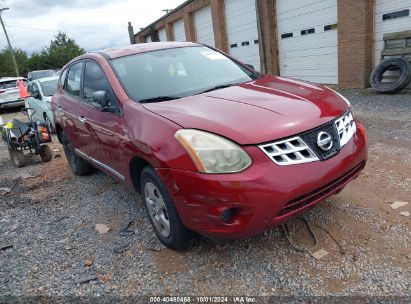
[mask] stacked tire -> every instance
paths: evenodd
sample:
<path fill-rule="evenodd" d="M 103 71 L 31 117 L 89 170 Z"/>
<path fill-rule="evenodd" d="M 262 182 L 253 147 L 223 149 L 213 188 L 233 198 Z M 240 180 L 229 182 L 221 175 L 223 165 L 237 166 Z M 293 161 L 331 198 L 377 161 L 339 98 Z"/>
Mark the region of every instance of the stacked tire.
<path fill-rule="evenodd" d="M 406 59 L 402 58 L 393 58 L 382 61 L 373 72 L 371 76 L 370 81 L 371 85 L 377 92 L 387 94 L 393 94 L 398 92 L 407 87 L 411 82 L 411 65 Z M 385 73 L 394 70 L 399 71 L 400 75 L 395 81 L 391 82 L 383 82 L 384 75 Z"/>

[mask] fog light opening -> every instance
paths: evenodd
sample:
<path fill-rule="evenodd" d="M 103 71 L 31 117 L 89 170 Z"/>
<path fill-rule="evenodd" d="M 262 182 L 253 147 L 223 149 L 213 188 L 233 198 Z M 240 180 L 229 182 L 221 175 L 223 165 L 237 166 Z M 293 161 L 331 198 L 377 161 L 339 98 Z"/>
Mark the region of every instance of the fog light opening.
<path fill-rule="evenodd" d="M 221 213 L 221 217 L 222 221 L 226 224 L 229 224 L 233 222 L 233 220 L 235 213 L 235 209 L 233 208 L 228 208 L 230 209 L 226 209 Z"/>

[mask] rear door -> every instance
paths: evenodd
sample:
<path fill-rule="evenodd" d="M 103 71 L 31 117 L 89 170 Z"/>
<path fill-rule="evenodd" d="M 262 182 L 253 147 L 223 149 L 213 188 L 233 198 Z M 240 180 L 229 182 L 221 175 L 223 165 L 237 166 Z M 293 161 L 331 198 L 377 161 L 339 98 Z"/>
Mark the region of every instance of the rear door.
<path fill-rule="evenodd" d="M 74 149 L 81 151 L 85 149 L 86 144 L 90 138 L 90 135 L 85 125 L 84 113 L 89 106 L 85 105 L 81 98 L 82 94 L 82 85 L 84 62 L 82 61 L 77 61 L 70 66 L 68 72 L 66 81 L 63 87 L 63 94 L 60 96 L 56 111 L 56 116 L 61 116 L 63 123 L 63 129 Z"/>
<path fill-rule="evenodd" d="M 83 152 L 89 157 L 91 161 L 98 165 L 104 170 L 120 179 L 125 179 L 119 172 L 125 172 L 127 164 L 120 161 L 124 152 L 124 147 L 127 142 L 127 130 L 124 128 L 125 124 L 117 99 L 104 72 L 98 63 L 92 60 L 87 60 L 85 66 L 83 86 L 83 96 L 84 100 L 89 106 L 87 110 L 83 114 L 86 121 L 84 125 L 87 129 L 87 134 L 90 134 Z M 92 98 L 93 92 L 102 91 L 106 92 L 109 104 L 114 110 L 110 112 L 104 110 L 92 103 Z"/>

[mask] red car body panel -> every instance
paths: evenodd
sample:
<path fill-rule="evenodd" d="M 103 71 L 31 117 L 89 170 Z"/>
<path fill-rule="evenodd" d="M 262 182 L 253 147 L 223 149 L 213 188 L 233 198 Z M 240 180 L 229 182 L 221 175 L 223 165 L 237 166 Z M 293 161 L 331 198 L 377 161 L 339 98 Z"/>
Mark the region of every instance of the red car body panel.
<path fill-rule="evenodd" d="M 343 114 L 348 109 L 348 105 L 337 95 L 326 87 L 267 75 L 259 80 L 237 86 L 199 95 L 168 102 L 145 104 L 144 107 L 177 123 L 183 127 L 205 130 L 222 135 L 244 145 L 261 143 L 294 135 L 312 129 L 328 122 Z M 250 116 L 258 118 L 250 120 Z"/>
<path fill-rule="evenodd" d="M 191 43 L 157 43 L 131 46 L 125 48 L 107 50 L 102 54 L 86 54 L 74 60 L 91 59 L 99 63 L 118 99 L 121 115 L 103 112 L 70 96 L 59 86 L 52 100 L 52 107 L 57 125 L 66 133 L 75 149 L 95 160 L 94 165 L 117 179 L 124 180 L 128 186 L 136 188 L 138 181 L 133 181 L 130 165 L 134 158 L 143 159 L 154 168 L 165 184 L 173 200 L 183 224 L 194 231 L 212 237 L 236 238 L 254 235 L 322 202 L 327 197 L 338 192 L 351 180 L 357 177 L 367 158 L 367 145 L 365 131 L 357 121 L 357 132 L 338 154 L 328 160 L 289 166 L 280 166 L 271 161 L 256 145 L 287 137 L 315 128 L 338 117 L 347 111 L 348 105 L 337 94 L 323 86 L 269 75 L 252 82 L 195 96 L 160 103 L 140 104 L 129 98 L 105 57 L 115 58 L 127 55 L 160 49 L 196 45 Z M 200 174 L 187 152 L 174 137 L 175 132 L 182 128 L 194 128 L 218 134 L 238 143 L 249 155 L 254 164 L 242 172 L 233 174 Z M 220 214 L 228 208 L 235 208 L 235 215 L 232 222 L 224 223 Z M 286 209 L 290 201 L 294 205 L 293 210 Z M 81 124 L 79 118 L 85 118 L 87 123 Z"/>

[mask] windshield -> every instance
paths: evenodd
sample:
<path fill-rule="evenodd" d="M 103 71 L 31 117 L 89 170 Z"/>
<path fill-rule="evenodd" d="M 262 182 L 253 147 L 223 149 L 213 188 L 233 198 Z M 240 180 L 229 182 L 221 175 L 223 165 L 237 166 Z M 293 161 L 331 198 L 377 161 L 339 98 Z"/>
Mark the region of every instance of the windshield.
<path fill-rule="evenodd" d="M 131 98 L 137 101 L 142 101 L 146 100 L 159 101 L 167 100 L 195 95 L 222 86 L 250 81 L 258 77 L 258 74 L 251 72 L 233 61 L 229 58 L 215 51 L 205 47 L 183 47 L 156 51 L 133 55 L 112 60 L 112 64 L 117 74 Z"/>
<path fill-rule="evenodd" d="M 53 80 L 45 81 L 41 82 L 41 86 L 43 93 L 44 96 L 50 96 L 54 95 L 57 89 L 58 78 Z"/>
<path fill-rule="evenodd" d="M 10 80 L 12 81 L 8 81 L 0 82 L 0 89 L 4 90 L 6 89 L 15 88 L 17 85 L 17 81 L 15 80 Z"/>
<path fill-rule="evenodd" d="M 31 80 L 34 80 L 42 78 L 54 76 L 54 71 L 52 70 L 47 70 L 43 71 L 37 71 L 31 72 L 30 76 Z"/>

